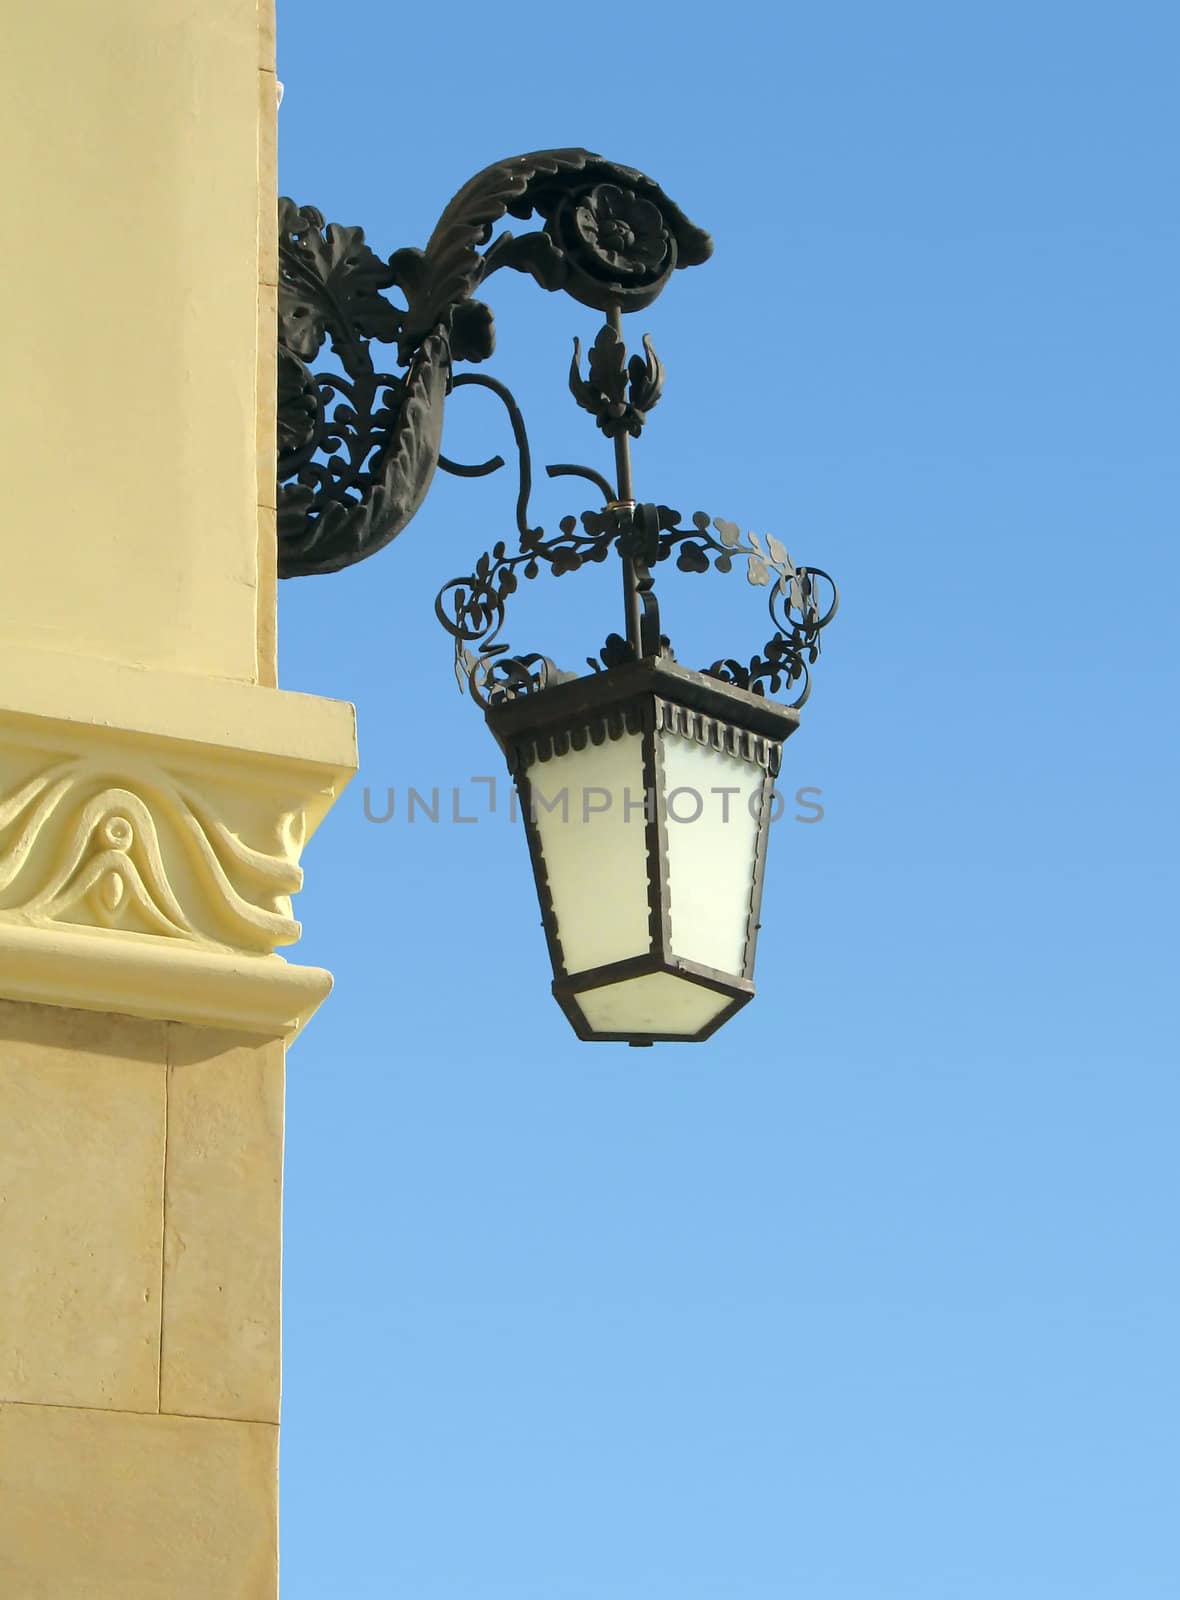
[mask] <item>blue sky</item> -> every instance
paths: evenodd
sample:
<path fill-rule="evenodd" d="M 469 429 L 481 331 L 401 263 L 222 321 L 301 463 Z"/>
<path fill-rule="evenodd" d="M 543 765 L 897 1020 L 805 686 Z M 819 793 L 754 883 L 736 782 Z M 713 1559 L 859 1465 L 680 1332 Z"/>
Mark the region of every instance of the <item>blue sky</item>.
<path fill-rule="evenodd" d="M 281 189 L 366 232 L 378 251 L 423 242 L 454 189 L 495 157 L 576 143 L 647 171 L 717 240 L 713 261 L 678 278 L 628 332 L 650 331 L 669 372 L 667 393 L 635 455 L 639 495 L 739 520 L 838 576 L 843 595 L 784 778 L 823 789 L 821 825 L 777 824 L 771 849 L 755 1003 L 707 1046 L 640 1051 L 578 1044 L 555 1005 L 523 839 L 502 814 L 470 827 L 405 822 L 405 788 L 462 785 L 500 765 L 477 710 L 456 691 L 434 591 L 514 525 L 508 477 L 438 482 L 421 516 L 392 548 L 352 572 L 282 586 L 281 681 L 358 705 L 362 771 L 307 852 L 300 958 L 332 968 L 338 989 L 289 1060 L 282 1582 L 288 1600 L 1171 1600 L 1180 1590 L 1175 965 L 1178 252 L 1177 11 L 1163 4 L 729 4 L 712 11 L 657 2 L 626 13 L 533 5 L 433 8 L 282 0 Z M 593 337 L 596 315 L 506 273 L 489 283 L 501 344 L 487 370 L 513 386 L 529 420 L 536 459 L 607 462 L 606 448 L 564 390 L 571 336 Z M 669 576 L 663 621 L 690 663 L 762 644 L 763 602 L 741 580 Z M 513 639 L 576 663 L 617 623 L 615 586 L 596 573 L 526 586 Z M 456 395 L 444 448 L 474 461 L 511 443 L 490 396 Z M 585 504 L 574 485 L 542 486 L 533 507 L 547 526 Z M 400 801 L 390 824 L 365 821 L 363 785 Z"/>

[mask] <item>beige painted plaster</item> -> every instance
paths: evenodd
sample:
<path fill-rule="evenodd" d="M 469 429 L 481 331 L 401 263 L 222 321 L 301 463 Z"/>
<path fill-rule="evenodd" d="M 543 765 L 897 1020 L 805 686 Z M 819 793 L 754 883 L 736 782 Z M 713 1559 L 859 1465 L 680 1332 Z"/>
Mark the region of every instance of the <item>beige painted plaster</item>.
<path fill-rule="evenodd" d="M 258 0 L 258 229 L 257 236 L 258 270 L 257 403 L 256 473 L 258 548 L 258 682 L 270 686 L 277 684 L 277 544 L 276 540 L 277 378 L 277 294 L 278 272 L 277 186 L 277 134 L 278 86 L 275 71 L 275 10 L 273 0 Z"/>
<path fill-rule="evenodd" d="M 0 381 L 0 477 L 6 486 L 0 524 L 9 558 L 0 592 L 0 633 L 8 639 L 85 656 L 253 682 L 265 681 L 273 592 L 259 568 L 259 403 L 272 407 L 271 358 L 258 342 L 259 218 L 273 200 L 273 98 L 265 125 L 259 117 L 262 64 L 268 60 L 257 0 L 41 0 L 6 8 L 0 67 L 0 147 L 5 151 L 5 297 L 12 308 Z"/>
<path fill-rule="evenodd" d="M 8 1600 L 273 1600 L 277 1593 L 277 1429 L 274 1425 L 0 1404 L 0 1593 Z"/>
<path fill-rule="evenodd" d="M 279 1042 L 267 1044 L 212 1029 L 169 1029 L 168 1120 L 164 1247 L 164 1278 L 160 1406 L 164 1412 L 278 1422 L 280 1391 L 280 1281 L 284 1050 Z"/>
<path fill-rule="evenodd" d="M 158 1406 L 166 1076 L 164 1024 L 0 1002 L 0 1400 L 152 1411 Z"/>

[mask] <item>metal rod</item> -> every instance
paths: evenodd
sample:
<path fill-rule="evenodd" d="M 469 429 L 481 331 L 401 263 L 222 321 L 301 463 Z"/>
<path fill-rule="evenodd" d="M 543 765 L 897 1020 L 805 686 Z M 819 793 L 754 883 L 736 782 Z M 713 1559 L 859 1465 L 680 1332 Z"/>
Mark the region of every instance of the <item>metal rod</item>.
<path fill-rule="evenodd" d="M 616 435 L 614 440 L 616 467 L 616 476 L 620 500 L 629 501 L 634 499 L 632 469 L 630 451 L 630 438 L 625 430 Z M 622 314 L 619 306 L 616 302 L 610 308 L 607 314 L 608 325 L 622 343 L 623 338 L 622 323 Z"/>
<path fill-rule="evenodd" d="M 574 476 L 582 478 L 594 484 L 601 492 L 607 505 L 617 501 L 619 497 L 616 490 L 603 475 L 591 468 L 575 464 L 559 463 L 547 465 L 545 469 L 548 477 Z"/>
<path fill-rule="evenodd" d="M 625 554 L 622 558 L 623 574 L 623 591 L 626 640 L 636 659 L 642 659 L 642 608 L 634 561 L 631 556 Z M 624 429 L 614 437 L 616 476 L 619 502 L 635 503 L 629 435 Z M 622 342 L 622 314 L 618 303 L 613 303 L 607 311 L 607 323 Z"/>

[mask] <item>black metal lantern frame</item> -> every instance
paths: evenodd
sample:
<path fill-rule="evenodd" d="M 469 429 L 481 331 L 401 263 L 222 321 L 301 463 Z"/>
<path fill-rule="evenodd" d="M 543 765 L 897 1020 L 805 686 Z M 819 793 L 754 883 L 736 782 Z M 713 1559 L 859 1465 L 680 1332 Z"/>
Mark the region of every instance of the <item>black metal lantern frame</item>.
<path fill-rule="evenodd" d="M 634 497 L 630 448 L 662 394 L 665 370 L 646 335 L 642 355 L 627 355 L 621 316 L 652 304 L 676 269 L 706 261 L 713 245 L 646 176 L 581 150 L 553 150 L 496 163 L 469 182 L 446 208 L 424 251 L 398 250 L 384 263 L 367 247 L 361 229 L 325 225 L 320 212 L 280 201 L 279 570 L 283 577 L 332 572 L 366 558 L 394 539 L 418 510 L 436 469 L 472 478 L 503 467 L 500 455 L 473 466 L 453 462 L 440 450 L 445 397 L 472 384 L 495 392 L 509 414 L 517 453 L 516 545 L 500 541 L 438 595 L 436 615 L 454 639 L 456 672 L 483 710 L 518 788 L 554 974 L 553 993 L 580 1038 L 634 1043 L 706 1039 L 750 999 L 768 836 L 783 742 L 796 730 L 824 629 L 839 604 L 835 584 L 822 569 L 796 565 L 780 543 L 699 511 L 684 526 L 678 511 Z M 505 265 L 606 314 L 584 373 L 576 339 L 568 388 L 614 446 L 614 481 L 587 465 L 551 464 L 547 475 L 585 479 L 602 497 L 602 507 L 563 518 L 553 536 L 529 523 L 532 466 L 524 420 L 512 394 L 492 377 L 454 370 L 455 362 L 485 360 L 495 346 L 492 315 L 473 290 Z M 500 636 L 511 594 L 546 568 L 556 577 L 614 558 L 622 573 L 624 622 L 579 677 L 538 653 L 514 654 Z M 767 588 L 773 633 L 749 660 L 726 657 L 697 672 L 678 664 L 661 629 L 653 572 L 672 558 L 685 573 L 729 572 L 742 561 L 750 584 Z M 750 781 L 749 819 L 739 848 L 714 830 L 685 845 L 670 812 L 672 769 L 711 771 L 710 762 Z M 547 776 L 580 765 L 595 776 L 632 774 L 641 790 L 641 823 L 629 830 L 584 813 L 580 831 L 555 832 L 542 793 Z M 542 218 L 543 227 L 520 237 L 492 231 L 505 215 Z M 377 371 L 373 342 L 396 344 L 400 374 Z M 311 372 L 309 365 L 329 338 L 343 372 Z M 716 931 L 706 894 L 714 877 L 725 906 Z M 391 304 L 383 291 L 397 286 L 406 305 Z M 601 902 L 622 866 L 613 905 Z M 627 786 L 624 823 L 636 803 Z"/>
<path fill-rule="evenodd" d="M 502 748 L 519 793 L 554 975 L 553 993 L 580 1039 L 641 1043 L 706 1040 L 754 996 L 753 974 L 771 811 L 783 742 L 798 727 L 798 710 L 750 695 L 655 656 L 560 684 L 533 699 L 505 699 L 488 710 L 487 723 Z M 570 969 L 556 912 L 540 822 L 541 811 L 536 792 L 547 765 L 566 752 L 630 736 L 638 737 L 642 752 L 642 816 L 648 948 L 643 953 L 580 970 Z M 740 964 L 733 973 L 682 957 L 674 946 L 669 871 L 670 846 L 663 736 L 669 733 L 717 751 L 738 753 L 759 773 L 754 802 L 757 841 L 749 879 Z M 661 973 L 720 998 L 692 1031 L 647 1033 L 601 1030 L 586 1016 L 585 997 L 627 981 Z"/>

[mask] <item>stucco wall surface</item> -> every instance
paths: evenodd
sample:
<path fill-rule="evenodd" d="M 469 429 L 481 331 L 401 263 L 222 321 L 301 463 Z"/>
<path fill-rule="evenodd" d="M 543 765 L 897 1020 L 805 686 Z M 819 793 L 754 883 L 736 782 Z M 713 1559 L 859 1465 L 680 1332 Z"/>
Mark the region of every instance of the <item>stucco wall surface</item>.
<path fill-rule="evenodd" d="M 274 504 L 273 434 L 257 420 L 273 416 L 274 122 L 273 26 L 266 0 L 167 0 L 16 0 L 5 8 L 0 70 L 0 147 L 4 152 L 5 361 L 0 372 L 0 468 L 6 576 L 0 590 L 0 634 L 55 650 L 253 681 L 273 682 L 273 541 L 258 540 L 259 505 Z"/>

